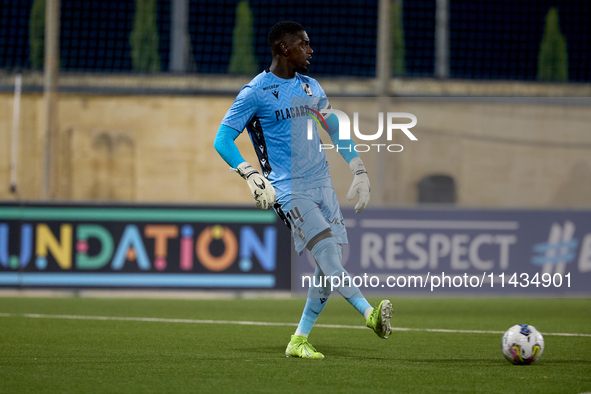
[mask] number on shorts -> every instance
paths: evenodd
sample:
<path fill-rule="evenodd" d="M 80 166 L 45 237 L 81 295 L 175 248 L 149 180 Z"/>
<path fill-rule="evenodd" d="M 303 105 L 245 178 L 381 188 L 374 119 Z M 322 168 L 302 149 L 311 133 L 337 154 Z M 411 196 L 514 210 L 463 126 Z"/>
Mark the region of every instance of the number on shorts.
<path fill-rule="evenodd" d="M 298 208 L 296 207 L 292 208 L 287 215 L 288 217 L 294 224 L 299 220 L 303 223 L 303 219 Z"/>

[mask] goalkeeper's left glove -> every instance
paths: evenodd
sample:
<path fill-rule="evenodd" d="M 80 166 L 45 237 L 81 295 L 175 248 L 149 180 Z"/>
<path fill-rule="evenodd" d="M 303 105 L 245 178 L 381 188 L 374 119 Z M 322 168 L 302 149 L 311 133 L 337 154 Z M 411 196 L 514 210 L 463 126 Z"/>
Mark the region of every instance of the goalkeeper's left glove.
<path fill-rule="evenodd" d="M 352 184 L 347 194 L 347 199 L 352 201 L 357 193 L 359 194 L 359 199 L 355 207 L 355 212 L 358 213 L 362 212 L 367 206 L 370 200 L 370 184 L 367 172 L 362 161 L 358 156 L 357 158 L 352 159 L 349 165 L 354 177 Z"/>
<path fill-rule="evenodd" d="M 270 182 L 257 171 L 247 162 L 243 162 L 236 168 L 236 172 L 246 180 L 255 201 L 255 205 L 265 210 L 272 208 L 275 201 L 276 193 Z"/>

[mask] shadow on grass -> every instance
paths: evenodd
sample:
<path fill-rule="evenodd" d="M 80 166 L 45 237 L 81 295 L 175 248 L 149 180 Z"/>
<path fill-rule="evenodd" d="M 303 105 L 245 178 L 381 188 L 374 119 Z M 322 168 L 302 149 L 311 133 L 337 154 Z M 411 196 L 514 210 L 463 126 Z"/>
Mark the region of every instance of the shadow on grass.
<path fill-rule="evenodd" d="M 366 360 L 391 360 L 391 357 L 385 356 L 377 356 L 372 352 L 367 349 L 362 349 L 348 348 L 329 346 L 319 346 L 315 348 L 327 357 L 333 357 L 352 358 Z M 285 347 L 269 346 L 256 346 L 258 347 L 236 348 L 234 350 L 248 354 L 257 353 L 262 354 L 275 355 L 281 357 L 285 357 Z"/>
<path fill-rule="evenodd" d="M 457 359 L 397 359 L 399 361 L 403 361 L 411 363 L 426 363 L 443 364 L 447 363 L 462 364 L 469 364 L 476 365 L 489 364 L 487 365 L 496 364 L 507 364 L 507 361 L 503 359 L 492 358 L 486 359 Z"/>
<path fill-rule="evenodd" d="M 488 359 L 396 359 L 399 361 L 405 361 L 411 363 L 421 363 L 444 364 L 448 363 L 480 365 L 484 364 L 493 365 L 512 365 L 502 358 L 490 358 Z M 591 360 L 582 360 L 542 360 L 538 361 L 533 365 L 546 366 L 575 365 L 579 366 L 583 364 L 586 365 L 591 365 Z"/>
<path fill-rule="evenodd" d="M 574 360 L 553 360 L 549 359 L 551 360 L 541 360 L 536 362 L 536 365 L 557 365 L 555 366 L 564 365 L 579 365 L 583 364 L 587 365 L 591 365 L 591 360 L 580 360 L 582 359 Z"/>
<path fill-rule="evenodd" d="M 324 345 L 320 348 L 316 348 L 326 356 L 336 357 L 351 358 L 359 359 L 364 360 L 391 360 L 391 357 L 388 355 L 377 354 L 373 351 L 374 349 L 365 348 L 345 347 L 339 346 L 339 347 L 327 345 Z"/>
<path fill-rule="evenodd" d="M 257 346 L 255 347 L 249 347 L 233 348 L 232 351 L 243 352 L 246 354 L 256 353 L 265 354 L 275 354 L 285 356 L 285 346 Z"/>

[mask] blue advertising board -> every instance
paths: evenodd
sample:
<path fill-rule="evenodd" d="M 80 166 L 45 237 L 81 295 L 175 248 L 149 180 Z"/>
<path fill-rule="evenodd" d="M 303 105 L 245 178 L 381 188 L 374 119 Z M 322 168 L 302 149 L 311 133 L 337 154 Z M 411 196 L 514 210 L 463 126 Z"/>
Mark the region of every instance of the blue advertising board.
<path fill-rule="evenodd" d="M 536 296 L 591 295 L 591 212 L 572 210 L 493 210 L 449 209 L 368 209 L 358 216 L 351 210 L 343 210 L 349 242 L 343 249 L 343 262 L 346 269 L 363 292 L 398 293 L 440 293 L 496 295 L 520 293 Z M 302 255 L 293 257 L 292 291 L 300 293 L 306 290 L 313 275 L 314 259 L 306 250 Z"/>
<path fill-rule="evenodd" d="M 274 212 L 246 208 L 145 205 L 82 205 L 64 204 L 48 205 L 28 204 L 0 204 L 0 286 L 17 287 L 89 287 L 279 289 L 289 289 L 289 233 Z"/>

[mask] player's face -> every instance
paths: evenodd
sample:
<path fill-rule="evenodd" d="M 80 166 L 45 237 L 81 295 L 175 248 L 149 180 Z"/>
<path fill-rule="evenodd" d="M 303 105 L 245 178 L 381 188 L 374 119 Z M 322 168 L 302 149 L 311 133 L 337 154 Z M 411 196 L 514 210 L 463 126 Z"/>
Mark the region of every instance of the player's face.
<path fill-rule="evenodd" d="M 307 72 L 312 56 L 313 51 L 310 45 L 310 41 L 306 32 L 304 31 L 299 31 L 296 35 L 295 39 L 289 46 L 289 54 L 288 58 L 293 65 L 295 66 L 297 71 Z"/>

